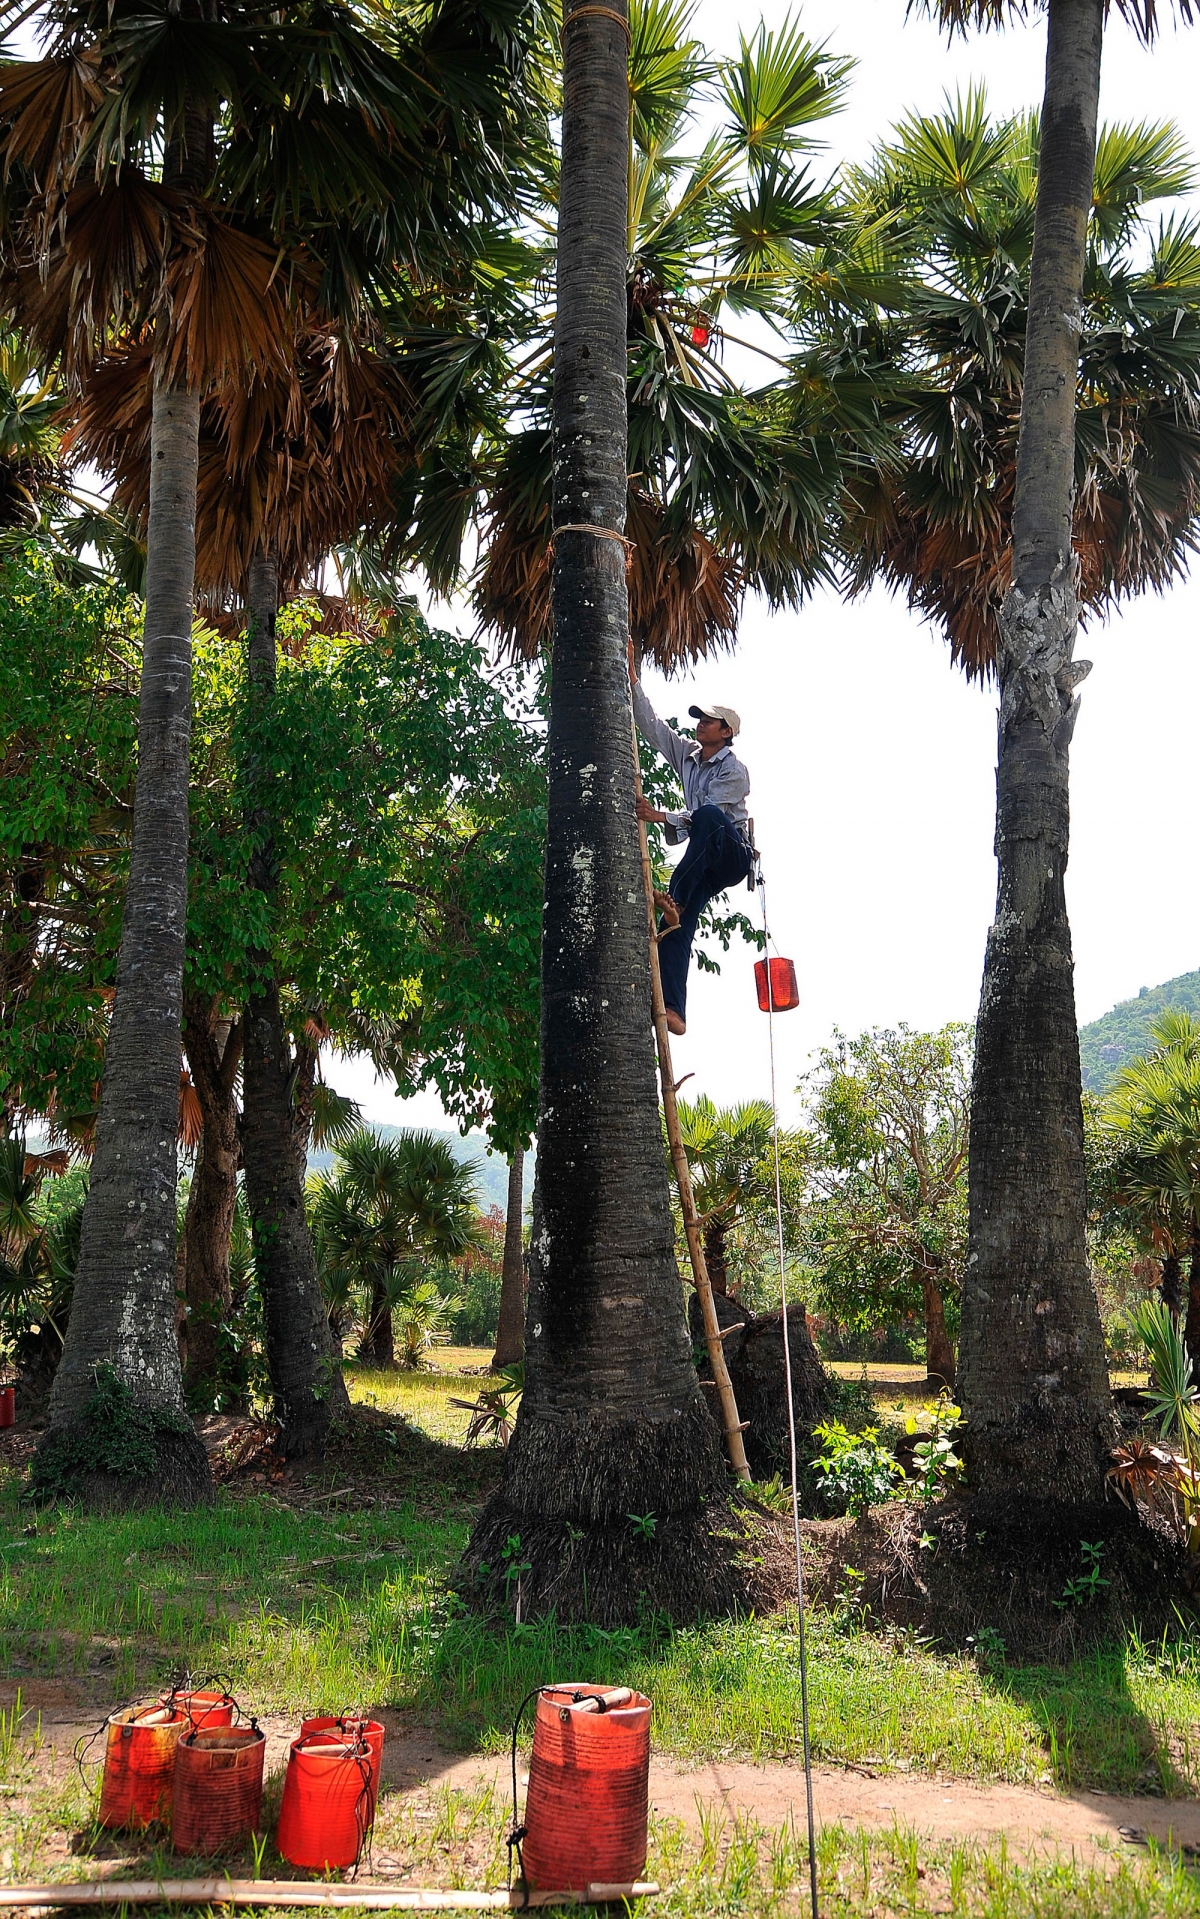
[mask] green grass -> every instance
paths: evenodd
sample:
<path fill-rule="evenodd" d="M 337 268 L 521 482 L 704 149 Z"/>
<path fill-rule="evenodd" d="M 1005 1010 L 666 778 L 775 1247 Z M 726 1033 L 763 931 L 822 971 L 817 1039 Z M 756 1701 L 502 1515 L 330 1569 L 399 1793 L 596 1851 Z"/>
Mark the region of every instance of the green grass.
<path fill-rule="evenodd" d="M 354 1361 L 344 1368 L 351 1399 L 391 1415 L 402 1417 L 432 1437 L 448 1444 L 461 1446 L 470 1414 L 449 1404 L 452 1398 L 473 1402 L 490 1383 L 477 1372 L 469 1373 L 461 1368 L 487 1366 L 491 1350 L 443 1347 L 434 1349 L 426 1366 L 416 1371 L 383 1371 Z"/>
<path fill-rule="evenodd" d="M 182 1669 L 226 1674 L 239 1696 L 263 1711 L 390 1703 L 416 1712 L 463 1747 L 502 1747 L 516 1702 L 531 1686 L 571 1673 L 636 1684 L 654 1697 L 657 1746 L 682 1757 L 741 1754 L 760 1759 L 797 1753 L 799 1665 L 795 1635 L 786 1618 L 727 1622 L 677 1632 L 657 1624 L 611 1633 L 543 1624 L 496 1629 L 464 1614 L 444 1588 L 445 1575 L 466 1540 L 472 1507 L 465 1491 L 443 1482 L 388 1481 L 382 1470 L 372 1482 L 381 1506 L 297 1512 L 268 1491 L 221 1495 L 211 1511 L 90 1518 L 68 1509 L 40 1516 L 32 1538 L 13 1485 L 0 1495 L 0 1641 L 6 1674 L 86 1678 L 98 1696 L 125 1699 Z M 812 1721 L 816 1756 L 981 1778 L 1123 1790 L 1191 1791 L 1200 1786 L 1200 1641 L 1149 1649 L 1133 1645 L 1087 1656 L 1068 1669 L 1020 1667 L 982 1673 L 970 1659 L 944 1656 L 912 1642 L 840 1631 L 833 1616 L 818 1611 L 810 1625 Z M 431 1467 L 457 1464 L 443 1449 L 427 1448 Z M 485 1470 L 489 1462 L 460 1457 L 463 1470 Z"/>

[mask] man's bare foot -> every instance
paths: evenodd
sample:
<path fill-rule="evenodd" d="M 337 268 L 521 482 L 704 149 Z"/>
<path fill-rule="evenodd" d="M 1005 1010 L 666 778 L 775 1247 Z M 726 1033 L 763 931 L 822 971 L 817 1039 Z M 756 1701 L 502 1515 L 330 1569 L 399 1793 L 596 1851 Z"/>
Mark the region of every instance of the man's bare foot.
<path fill-rule="evenodd" d="M 655 905 L 662 917 L 663 924 L 660 926 L 657 937 L 661 940 L 667 933 L 678 928 L 680 923 L 680 915 L 677 903 L 668 893 L 656 891 L 653 896 Z"/>
<path fill-rule="evenodd" d="M 683 1036 L 686 1032 L 686 1025 L 682 1016 L 674 1008 L 668 1007 L 665 1010 L 665 1019 L 668 1030 L 673 1036 Z"/>

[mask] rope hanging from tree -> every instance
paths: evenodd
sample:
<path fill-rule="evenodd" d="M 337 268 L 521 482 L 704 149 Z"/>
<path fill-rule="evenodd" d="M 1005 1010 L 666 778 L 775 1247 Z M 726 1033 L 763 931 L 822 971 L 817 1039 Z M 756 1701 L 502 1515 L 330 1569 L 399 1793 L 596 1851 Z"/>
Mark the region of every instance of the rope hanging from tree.
<path fill-rule="evenodd" d="M 798 1640 L 800 1659 L 802 1735 L 806 1796 L 808 1854 L 812 1919 L 818 1919 L 818 1901 L 808 1687 L 805 1604 L 799 1507 L 796 1427 L 789 1334 L 787 1282 L 782 1205 L 781 1167 L 774 1042 L 775 999 L 765 881 L 759 857 L 757 882 L 761 895 L 763 923 L 763 948 L 766 964 L 768 1032 L 777 1243 L 782 1313 L 782 1325 L 791 1482 L 793 1532 L 798 1610 Z"/>

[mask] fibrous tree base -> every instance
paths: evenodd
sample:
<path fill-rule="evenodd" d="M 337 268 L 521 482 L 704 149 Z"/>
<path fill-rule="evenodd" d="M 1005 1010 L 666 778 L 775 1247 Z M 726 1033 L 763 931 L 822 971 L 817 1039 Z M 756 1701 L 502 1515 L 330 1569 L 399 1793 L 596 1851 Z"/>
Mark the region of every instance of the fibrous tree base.
<path fill-rule="evenodd" d="M 553 1613 L 560 1620 L 609 1626 L 628 1625 L 657 1612 L 681 1623 L 733 1613 L 751 1604 L 744 1525 L 731 1504 L 729 1481 L 707 1412 L 700 1403 L 668 1419 L 605 1421 L 596 1418 L 526 1417 L 513 1438 L 503 1486 L 486 1506 L 459 1568 L 460 1591 L 482 1609 L 525 1619 Z"/>

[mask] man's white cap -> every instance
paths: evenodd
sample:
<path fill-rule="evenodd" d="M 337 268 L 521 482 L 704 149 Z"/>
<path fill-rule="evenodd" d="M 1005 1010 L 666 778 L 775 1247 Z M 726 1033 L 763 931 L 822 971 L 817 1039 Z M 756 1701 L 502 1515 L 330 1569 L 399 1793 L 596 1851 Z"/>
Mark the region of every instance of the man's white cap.
<path fill-rule="evenodd" d="M 740 731 L 740 718 L 736 710 L 724 705 L 709 705 L 703 707 L 695 705 L 688 708 L 690 716 L 697 719 L 708 718 L 715 718 L 730 728 L 732 735 L 736 736 Z"/>

